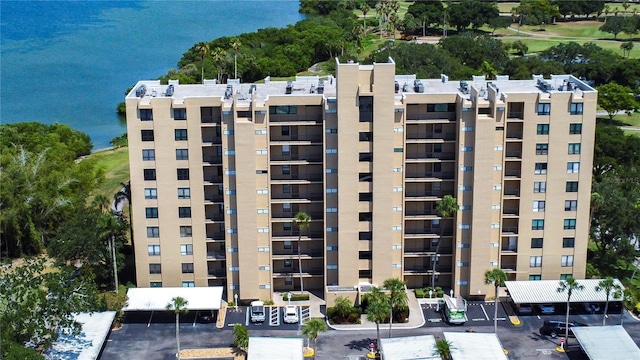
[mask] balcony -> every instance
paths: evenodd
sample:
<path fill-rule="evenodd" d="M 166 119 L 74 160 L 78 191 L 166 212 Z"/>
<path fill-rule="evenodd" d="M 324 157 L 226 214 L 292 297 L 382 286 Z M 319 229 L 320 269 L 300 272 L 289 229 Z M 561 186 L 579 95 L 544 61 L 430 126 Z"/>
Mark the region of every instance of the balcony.
<path fill-rule="evenodd" d="M 297 241 L 300 233 L 298 230 L 280 230 L 274 229 L 273 231 L 272 240 L 289 241 L 293 240 Z M 305 241 L 314 240 L 321 240 L 324 235 L 324 231 L 304 231 L 302 233 L 301 240 Z"/>
<path fill-rule="evenodd" d="M 209 204 L 220 203 L 224 202 L 224 197 L 221 195 L 205 195 L 205 205 Z"/>
<path fill-rule="evenodd" d="M 501 248 L 501 252 L 504 253 L 516 253 L 517 251 L 517 245 L 513 245 L 509 246 L 508 244 L 503 244 L 503 246 Z"/>
<path fill-rule="evenodd" d="M 503 216 L 519 216 L 519 208 L 503 208 L 503 213 L 502 211 Z"/>
<path fill-rule="evenodd" d="M 408 162 L 414 162 L 417 160 L 455 160 L 455 152 L 413 152 L 407 154 L 406 158 Z"/>
<path fill-rule="evenodd" d="M 508 262 L 506 263 L 504 262 L 500 264 L 500 268 L 506 272 L 516 272 L 517 270 L 517 263 L 513 262 Z"/>
<path fill-rule="evenodd" d="M 522 140 L 523 138 L 523 132 L 521 131 L 508 131 L 506 136 L 507 140 Z"/>
<path fill-rule="evenodd" d="M 285 268 L 281 267 L 275 268 L 274 266 L 272 274 L 274 278 L 282 278 L 299 277 L 300 273 L 297 269 L 293 268 Z M 322 277 L 324 274 L 323 268 L 317 268 L 305 269 L 303 265 L 302 277 Z"/>
<path fill-rule="evenodd" d="M 520 111 L 509 111 L 507 114 L 507 119 L 510 120 L 523 120 L 524 118 L 524 112 Z"/>
<path fill-rule="evenodd" d="M 272 213 L 272 216 L 271 216 L 273 220 L 283 220 L 292 221 L 295 217 L 297 212 L 281 212 L 277 213 L 277 212 Z M 322 221 L 324 213 L 320 212 L 305 212 L 311 217 L 311 221 Z"/>
<path fill-rule="evenodd" d="M 226 260 L 226 253 L 223 251 L 210 251 L 212 252 L 207 252 L 207 259 L 210 260 Z"/>
<path fill-rule="evenodd" d="M 222 184 L 223 182 L 223 177 L 221 176 L 205 176 L 204 179 L 204 184 L 207 185 Z"/>
<path fill-rule="evenodd" d="M 517 235 L 519 230 L 518 227 L 503 227 L 502 230 L 502 234 L 503 236 L 507 235 L 508 236 Z"/>
<path fill-rule="evenodd" d="M 422 267 L 408 267 L 404 269 L 404 275 L 429 275 L 433 274 L 432 265 Z M 451 265 L 441 265 L 437 264 L 435 270 L 435 274 L 448 273 L 452 273 Z"/>
<path fill-rule="evenodd" d="M 506 153 L 506 158 L 509 160 L 521 160 L 522 158 L 522 152 L 520 151 L 513 151 L 507 150 Z"/>
<path fill-rule="evenodd" d="M 272 254 L 272 260 L 282 260 L 297 259 L 298 257 L 297 251 L 293 249 L 288 250 L 274 250 Z M 309 250 L 301 249 L 300 251 L 300 255 L 302 259 L 322 258 L 324 254 L 322 250 L 313 249 Z"/>
<path fill-rule="evenodd" d="M 417 201 L 420 200 L 432 200 L 434 201 L 439 199 L 446 193 L 442 191 L 427 191 L 421 192 L 413 191 L 411 192 L 406 192 L 405 195 L 406 200 L 412 201 L 411 200 Z"/>
<path fill-rule="evenodd" d="M 520 195 L 520 190 L 518 189 L 504 189 L 504 197 L 519 197 Z"/>
<path fill-rule="evenodd" d="M 455 113 L 447 114 L 439 113 L 441 114 L 427 113 L 407 113 L 406 115 L 407 123 L 443 123 L 456 122 L 455 117 L 456 117 Z"/>
<path fill-rule="evenodd" d="M 434 210 L 406 210 L 405 213 L 405 218 L 438 218 L 439 214 Z"/>
<path fill-rule="evenodd" d="M 224 242 L 225 240 L 225 233 L 219 232 L 221 233 L 217 233 L 207 234 L 207 236 L 206 241 L 211 242 Z"/>
<path fill-rule="evenodd" d="M 226 269 L 210 269 L 209 268 L 208 273 L 209 278 L 213 277 L 216 278 L 226 278 L 227 276 L 227 274 Z"/>
<path fill-rule="evenodd" d="M 430 178 L 432 179 L 436 179 L 453 180 L 455 173 L 453 172 L 406 172 L 406 180 L 410 181 L 415 180 L 425 180 Z"/>
<path fill-rule="evenodd" d="M 224 220 L 224 214 L 206 214 L 205 217 L 205 221 L 206 223 L 217 222 L 223 222 Z"/>
<path fill-rule="evenodd" d="M 271 143 L 278 143 L 300 145 L 318 143 L 322 143 L 323 139 L 323 135 L 312 135 L 302 134 L 285 136 L 281 135 L 273 135 L 269 138 Z"/>
<path fill-rule="evenodd" d="M 404 257 L 418 257 L 431 256 L 436 254 L 436 247 L 435 246 L 431 247 L 406 248 L 404 248 Z M 438 255 L 451 255 L 454 248 L 450 247 L 441 246 L 438 250 Z"/>
<path fill-rule="evenodd" d="M 208 166 L 218 165 L 222 165 L 222 157 L 214 156 L 216 157 L 203 157 L 203 165 Z"/>
<path fill-rule="evenodd" d="M 274 204 L 280 202 L 285 203 L 296 203 L 313 202 L 324 201 L 324 193 L 280 193 L 276 194 L 272 193 L 271 199 Z M 282 201 L 273 201 L 275 200 L 284 200 Z"/>
<path fill-rule="evenodd" d="M 272 181 L 296 183 L 320 182 L 324 181 L 323 180 L 323 173 L 317 174 L 272 174 L 271 179 Z"/>
<path fill-rule="evenodd" d="M 285 163 L 290 163 L 294 162 L 299 163 L 322 163 L 323 159 L 322 154 L 290 154 L 286 155 L 280 154 L 270 156 L 270 160 L 272 164 L 280 162 Z"/>
<path fill-rule="evenodd" d="M 213 146 L 217 145 L 220 146 L 222 145 L 222 141 L 221 137 L 217 136 L 203 136 L 202 141 L 202 146 Z"/>
<path fill-rule="evenodd" d="M 405 232 L 405 238 L 413 238 L 434 237 L 439 237 L 441 232 L 440 228 L 425 228 L 423 229 L 407 229 Z M 453 236 L 453 229 L 445 229 L 441 236 Z"/>
<path fill-rule="evenodd" d="M 418 142 L 422 140 L 432 139 L 443 140 L 450 140 L 452 141 L 456 139 L 456 132 L 449 132 L 445 133 L 439 132 L 441 133 L 407 133 L 407 143 Z"/>

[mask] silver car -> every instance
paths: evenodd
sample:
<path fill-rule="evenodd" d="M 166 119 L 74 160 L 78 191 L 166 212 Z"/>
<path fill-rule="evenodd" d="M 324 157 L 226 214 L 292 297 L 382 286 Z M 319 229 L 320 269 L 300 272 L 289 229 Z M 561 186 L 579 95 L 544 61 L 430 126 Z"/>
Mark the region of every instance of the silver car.
<path fill-rule="evenodd" d="M 296 323 L 299 321 L 298 312 L 298 307 L 295 305 L 288 305 L 283 308 L 283 321 L 286 323 Z"/>

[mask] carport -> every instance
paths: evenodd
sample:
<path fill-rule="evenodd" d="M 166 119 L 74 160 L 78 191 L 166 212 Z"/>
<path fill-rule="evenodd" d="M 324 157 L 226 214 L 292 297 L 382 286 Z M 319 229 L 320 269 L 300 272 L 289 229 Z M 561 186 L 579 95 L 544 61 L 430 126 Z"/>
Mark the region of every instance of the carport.
<path fill-rule="evenodd" d="M 167 305 L 176 297 L 181 297 L 187 301 L 186 309 L 190 311 L 218 311 L 221 307 L 223 287 L 167 287 L 163 288 L 132 288 L 127 291 L 127 303 L 122 311 L 129 312 L 140 311 L 151 312 L 147 327 L 151 323 L 154 311 L 167 311 Z"/>
<path fill-rule="evenodd" d="M 108 335 L 116 315 L 116 311 L 105 311 L 107 312 L 83 313 L 74 314 L 74 320 L 82 326 L 81 331 L 78 335 L 74 335 L 68 332 L 70 329 L 61 332 L 58 338 L 44 354 L 46 359 L 68 359 L 91 360 L 97 359 L 100 355 L 101 350 Z"/>
<path fill-rule="evenodd" d="M 385 338 L 381 339 L 381 349 L 385 359 L 404 360 L 432 360 L 441 359 L 437 352 L 436 345 L 436 341 L 433 335 L 425 335 L 421 336 L 417 336 L 390 338 Z"/>
<path fill-rule="evenodd" d="M 581 327 L 573 327 L 572 330 L 583 350 L 591 360 L 640 360 L 640 350 L 631 337 L 621 325 L 615 326 Z"/>
<path fill-rule="evenodd" d="M 264 337 L 250 337 L 249 340 L 247 360 L 299 360 L 303 359 L 303 339 L 301 338 Z"/>
<path fill-rule="evenodd" d="M 476 333 L 454 332 L 444 332 L 445 339 L 451 343 L 451 358 L 454 360 L 507 360 L 504 350 L 496 334 L 492 333 Z"/>
<path fill-rule="evenodd" d="M 567 292 L 558 292 L 557 290 L 560 285 L 560 280 L 539 280 L 537 281 L 506 281 L 505 285 L 512 300 L 516 304 L 564 303 L 567 301 Z M 571 303 L 579 303 L 586 302 L 593 303 L 597 302 L 604 303 L 606 300 L 606 294 L 603 290 L 599 292 L 595 290 L 596 287 L 602 279 L 582 279 L 576 281 L 585 288 L 581 290 L 573 290 L 571 298 Z M 619 280 L 615 279 L 615 283 L 624 289 Z M 620 301 L 614 299 L 610 296 L 609 302 Z"/>

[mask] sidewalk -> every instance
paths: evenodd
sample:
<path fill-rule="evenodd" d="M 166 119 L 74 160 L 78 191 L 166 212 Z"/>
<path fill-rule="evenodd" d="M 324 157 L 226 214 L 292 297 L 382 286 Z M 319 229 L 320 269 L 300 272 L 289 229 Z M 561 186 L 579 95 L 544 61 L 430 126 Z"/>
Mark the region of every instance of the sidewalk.
<path fill-rule="evenodd" d="M 420 304 L 415 296 L 414 292 L 409 290 L 407 293 L 408 303 L 410 311 L 408 321 L 404 323 L 392 323 L 392 329 L 415 329 L 423 326 L 425 323 L 424 315 Z M 366 318 L 366 314 L 361 315 L 361 324 L 345 325 L 330 324 L 327 322 L 329 327 L 335 330 L 347 331 L 352 330 L 376 330 L 376 324 L 367 320 Z M 380 324 L 380 330 L 389 329 L 389 323 Z"/>
<path fill-rule="evenodd" d="M 308 306 L 310 318 L 325 318 L 325 315 L 321 311 L 321 307 L 327 303 L 322 299 L 310 292 L 306 292 L 309 296 L 309 300 L 299 301 L 292 301 L 290 304 L 300 306 Z M 273 300 L 275 306 L 284 306 L 290 303 L 287 301 L 283 300 L 282 293 L 274 293 Z"/>

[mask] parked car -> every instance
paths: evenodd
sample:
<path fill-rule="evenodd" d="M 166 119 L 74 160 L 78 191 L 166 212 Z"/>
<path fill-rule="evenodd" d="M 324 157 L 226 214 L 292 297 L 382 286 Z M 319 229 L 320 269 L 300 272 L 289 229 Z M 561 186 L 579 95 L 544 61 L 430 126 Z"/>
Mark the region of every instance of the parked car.
<path fill-rule="evenodd" d="M 532 314 L 533 312 L 533 308 L 531 304 L 520 304 L 518 308 L 518 313 L 521 314 L 526 314 L 524 315 Z"/>
<path fill-rule="evenodd" d="M 198 322 L 203 323 L 211 323 L 216 321 L 215 317 L 213 313 L 201 313 L 203 314 L 199 314 L 198 321 Z"/>
<path fill-rule="evenodd" d="M 553 304 L 549 303 L 538 304 L 539 311 L 543 314 L 553 314 L 555 311 L 555 307 Z"/>
<path fill-rule="evenodd" d="M 264 322 L 265 320 L 265 309 L 264 302 L 260 301 L 252 301 L 250 304 L 250 316 L 251 322 Z"/>
<path fill-rule="evenodd" d="M 298 307 L 295 305 L 286 305 L 283 309 L 283 321 L 286 323 L 296 323 L 299 321 L 298 314 Z"/>
<path fill-rule="evenodd" d="M 564 321 L 550 320 L 546 320 L 543 325 L 539 330 L 540 334 L 545 336 L 549 336 L 553 338 L 557 337 L 559 335 L 564 336 L 566 329 L 566 324 Z M 574 337 L 573 333 L 571 330 L 572 327 L 581 326 L 589 326 L 582 323 L 570 321 L 569 324 L 569 336 Z"/>
<path fill-rule="evenodd" d="M 599 311 L 600 311 L 600 307 L 598 304 L 594 303 L 584 303 L 584 311 L 586 311 L 588 313 L 595 313 Z"/>

